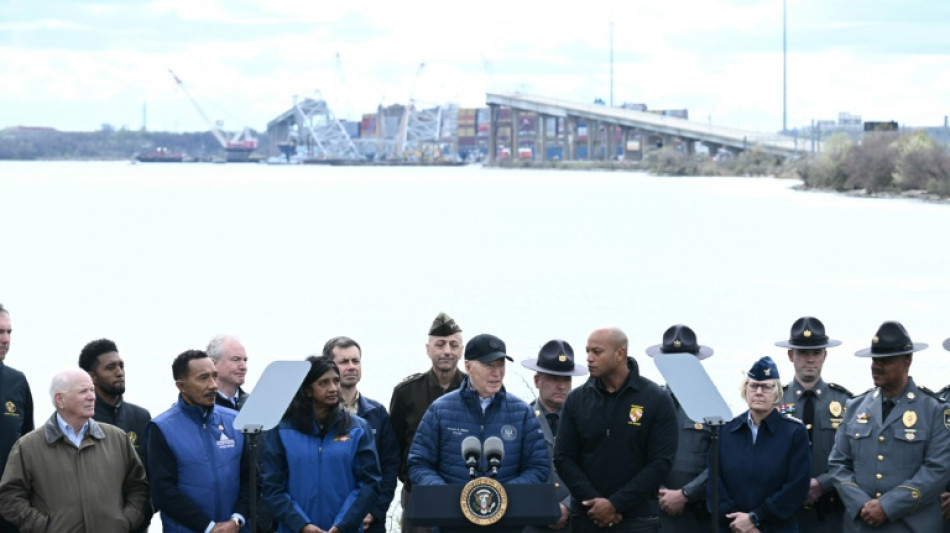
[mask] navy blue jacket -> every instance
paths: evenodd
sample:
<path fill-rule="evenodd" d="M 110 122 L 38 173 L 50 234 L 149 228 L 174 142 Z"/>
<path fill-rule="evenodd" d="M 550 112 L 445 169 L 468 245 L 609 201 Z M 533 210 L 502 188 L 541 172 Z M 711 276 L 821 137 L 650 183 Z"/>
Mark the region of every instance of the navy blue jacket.
<path fill-rule="evenodd" d="M 0 476 L 2 476 L 8 457 L 15 442 L 21 437 L 34 429 L 33 406 L 32 394 L 24 373 L 7 366 L 0 360 L 0 407 L 3 411 L 0 415 Z M 15 527 L 0 516 L 0 532 L 17 531 Z"/>
<path fill-rule="evenodd" d="M 469 471 L 461 454 L 461 444 L 464 437 L 475 436 L 482 442 L 490 436 L 498 436 L 504 444 L 504 456 L 496 478 L 500 483 L 525 484 L 546 482 L 550 473 L 549 456 L 540 425 L 529 405 L 513 395 L 507 394 L 503 386 L 494 396 L 483 414 L 477 394 L 470 386 L 467 376 L 459 389 L 441 397 L 430 406 L 423 417 L 413 439 L 408 457 L 410 479 L 413 485 L 428 485 L 465 483 L 470 480 Z M 483 474 L 489 471 L 486 459 L 482 456 L 477 469 Z"/>
<path fill-rule="evenodd" d="M 313 430 L 306 434 L 294 428 L 288 419 L 283 420 L 277 427 L 267 433 L 264 448 L 263 497 L 279 522 L 281 532 L 296 533 L 309 523 L 327 532 L 334 524 L 344 533 L 355 533 L 362 530 L 362 521 L 377 500 L 381 475 L 371 428 L 367 422 L 358 416 L 350 415 L 348 427 L 340 429 L 339 411 L 324 429 L 315 422 Z"/>
<path fill-rule="evenodd" d="M 396 483 L 401 461 L 401 453 L 389 415 L 383 405 L 360 394 L 357 415 L 368 422 L 372 429 L 382 476 L 380 482 L 377 500 L 370 511 L 375 519 L 372 524 L 366 531 L 370 533 L 386 533 L 386 516 L 395 493 Z"/>
<path fill-rule="evenodd" d="M 235 512 L 247 518 L 249 503 L 249 483 L 243 434 L 232 427 L 237 411 L 219 406 L 211 408 L 188 404 L 179 396 L 178 402 L 170 409 L 154 418 L 147 426 L 148 474 L 153 504 L 161 513 L 164 532 L 204 532 L 209 523 L 228 521 Z"/>
<path fill-rule="evenodd" d="M 811 455 L 807 430 L 802 423 L 773 410 L 760 424 L 755 443 L 752 442 L 752 434 L 747 422 L 749 411 L 743 412 L 720 429 L 719 519 L 721 532 L 729 532 L 729 521 L 724 515 L 735 512 L 756 513 L 761 523 L 760 531 L 769 532 L 798 532 L 794 516 L 805 500 L 810 485 Z"/>

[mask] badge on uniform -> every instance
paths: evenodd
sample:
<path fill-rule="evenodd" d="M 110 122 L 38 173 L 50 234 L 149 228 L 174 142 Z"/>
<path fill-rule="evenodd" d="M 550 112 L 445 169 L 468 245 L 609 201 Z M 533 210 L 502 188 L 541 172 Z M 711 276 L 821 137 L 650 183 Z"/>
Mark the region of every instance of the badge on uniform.
<path fill-rule="evenodd" d="M 869 415 L 866 413 L 859 413 L 856 418 L 856 422 L 859 423 L 864 424 L 868 423 Z"/>
<path fill-rule="evenodd" d="M 833 418 L 834 417 L 840 417 L 842 413 L 842 405 L 837 401 L 832 401 L 829 405 L 829 410 Z"/>
<path fill-rule="evenodd" d="M 16 409 L 16 405 L 15 403 L 11 401 L 7 401 L 5 404 L 5 410 L 6 410 L 5 414 L 11 415 L 15 415 L 17 414 Z"/>
<path fill-rule="evenodd" d="M 221 433 L 221 434 L 217 443 L 218 448 L 221 449 L 231 448 L 235 447 L 235 440 L 228 437 L 226 433 Z"/>
<path fill-rule="evenodd" d="M 643 415 L 643 406 L 637 405 L 631 405 L 629 413 L 630 422 L 627 424 L 640 426 L 640 421 Z"/>
<path fill-rule="evenodd" d="M 789 403 L 787 404 L 780 404 L 777 408 L 780 414 L 793 414 L 795 411 L 795 403 Z"/>
<path fill-rule="evenodd" d="M 910 410 L 904 412 L 902 419 L 903 422 L 906 427 L 909 428 L 914 426 L 917 420 L 917 416 L 915 412 Z"/>

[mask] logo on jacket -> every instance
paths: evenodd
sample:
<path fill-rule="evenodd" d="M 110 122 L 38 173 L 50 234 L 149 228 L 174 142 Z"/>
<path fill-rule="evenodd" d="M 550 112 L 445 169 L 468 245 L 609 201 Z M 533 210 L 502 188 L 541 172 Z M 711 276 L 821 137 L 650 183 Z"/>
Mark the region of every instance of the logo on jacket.
<path fill-rule="evenodd" d="M 129 441 L 133 446 L 135 445 L 137 440 L 137 436 L 136 432 L 132 431 L 127 432 L 127 437 Z"/>
<path fill-rule="evenodd" d="M 501 427 L 500 432 L 501 438 L 508 441 L 512 441 L 516 438 L 517 434 L 517 430 L 514 426 L 509 424 L 506 424 Z"/>
<path fill-rule="evenodd" d="M 637 405 L 631 405 L 629 413 L 630 424 L 640 426 L 640 421 L 643 415 L 643 406 Z"/>
<path fill-rule="evenodd" d="M 5 408 L 6 412 L 5 414 L 13 415 L 17 414 L 16 410 L 16 406 L 14 402 L 8 400 L 5 404 Z"/>
<path fill-rule="evenodd" d="M 482 526 L 494 524 L 504 516 L 507 508 L 507 495 L 503 486 L 494 479 L 486 477 L 479 477 L 468 482 L 463 488 L 460 499 L 461 510 L 466 518 L 474 524 Z"/>
<path fill-rule="evenodd" d="M 231 448 L 235 447 L 235 443 L 234 439 L 229 438 L 226 433 L 221 433 L 221 434 L 217 442 L 218 449 L 224 449 Z"/>

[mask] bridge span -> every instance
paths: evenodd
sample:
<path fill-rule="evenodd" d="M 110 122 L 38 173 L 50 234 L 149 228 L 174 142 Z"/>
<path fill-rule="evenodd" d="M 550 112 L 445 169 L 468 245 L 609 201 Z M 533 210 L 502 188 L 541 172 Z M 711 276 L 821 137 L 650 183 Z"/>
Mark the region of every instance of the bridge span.
<path fill-rule="evenodd" d="M 778 157 L 791 158 L 822 150 L 820 146 L 808 140 L 775 133 L 767 133 L 720 126 L 642 111 L 594 104 L 586 104 L 553 98 L 519 93 L 487 93 L 486 98 L 490 112 L 489 141 L 488 154 L 492 162 L 498 153 L 500 107 L 511 108 L 510 124 L 519 125 L 518 114 L 526 112 L 538 114 L 538 131 L 532 137 L 535 143 L 535 153 L 545 156 L 549 133 L 545 131 L 546 120 L 541 117 L 554 117 L 563 120 L 564 136 L 564 159 L 577 159 L 578 121 L 587 122 L 589 132 L 619 127 L 619 135 L 586 135 L 587 154 L 601 153 L 605 156 L 616 152 L 615 140 L 619 137 L 623 147 L 627 147 L 629 141 L 638 140 L 641 147 L 645 145 L 646 139 L 656 138 L 661 145 L 677 140 L 685 143 L 688 152 L 693 153 L 696 142 L 704 143 L 714 155 L 722 148 L 735 153 L 755 148 Z M 513 153 L 524 139 L 519 139 L 518 126 L 510 128 L 510 138 Z"/>

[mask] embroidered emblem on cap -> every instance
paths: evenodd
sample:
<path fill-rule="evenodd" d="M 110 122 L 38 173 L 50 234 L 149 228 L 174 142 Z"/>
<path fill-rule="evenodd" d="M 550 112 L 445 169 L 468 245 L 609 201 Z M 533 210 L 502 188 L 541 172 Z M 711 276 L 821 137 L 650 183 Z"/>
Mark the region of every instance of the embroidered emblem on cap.
<path fill-rule="evenodd" d="M 769 376 L 771 372 L 771 369 L 769 368 L 764 368 L 763 371 L 764 375 Z"/>
<path fill-rule="evenodd" d="M 682 346 L 682 342 L 678 339 L 675 339 L 673 343 L 674 348 L 679 348 Z"/>
<path fill-rule="evenodd" d="M 812 332 L 810 330 L 806 329 L 805 329 L 803 333 L 803 335 L 805 338 L 809 338 L 812 336 Z"/>

